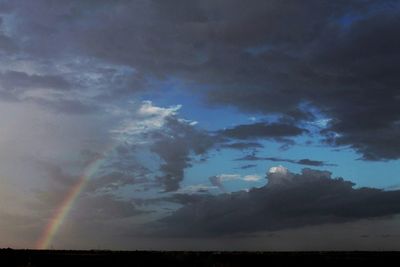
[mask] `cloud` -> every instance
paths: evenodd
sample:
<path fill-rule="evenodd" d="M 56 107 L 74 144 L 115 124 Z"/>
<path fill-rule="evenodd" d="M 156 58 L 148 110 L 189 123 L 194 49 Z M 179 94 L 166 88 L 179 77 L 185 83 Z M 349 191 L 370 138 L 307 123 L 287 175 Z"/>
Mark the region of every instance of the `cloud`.
<path fill-rule="evenodd" d="M 38 90 L 49 89 L 57 91 L 63 91 L 71 89 L 71 85 L 64 77 L 57 75 L 46 75 L 28 74 L 24 72 L 18 71 L 7 71 L 0 74 L 0 93 L 7 99 L 17 100 L 21 100 L 24 98 L 24 94 L 33 90 Z"/>
<path fill-rule="evenodd" d="M 309 108 L 303 108 L 305 104 L 332 120 L 322 133 L 328 143 L 334 146 L 350 146 L 368 160 L 385 160 L 400 158 L 398 137 L 399 133 L 399 91 L 398 66 L 400 38 L 398 34 L 399 6 L 395 1 L 338 1 L 327 3 L 312 0 L 305 3 L 294 1 L 287 3 L 278 0 L 254 1 L 245 5 L 239 1 L 193 1 L 183 4 L 179 1 L 165 3 L 161 1 L 122 1 L 72 2 L 52 4 L 50 0 L 41 0 L 34 3 L 19 1 L 7 2 L 1 26 L 5 28 L 3 42 L 5 47 L 18 47 L 17 53 L 32 61 L 49 62 L 55 66 L 66 66 L 65 60 L 73 58 L 81 65 L 91 60 L 87 72 L 93 66 L 111 65 L 132 70 L 127 76 L 139 77 L 139 83 L 120 83 L 115 79 L 96 100 L 104 102 L 107 95 L 126 96 L 153 86 L 148 81 L 149 77 L 162 83 L 173 77 L 191 86 L 190 90 L 196 90 L 201 84 L 210 90 L 202 90 L 210 104 L 234 106 L 245 112 L 277 115 L 293 121 L 297 126 L 299 122 L 311 122 L 315 119 Z M 258 138 L 271 138 L 262 134 Z M 80 76 L 80 81 L 89 78 Z M 93 85 L 97 79 L 90 79 Z"/>
<path fill-rule="evenodd" d="M 78 217 L 82 220 L 86 220 L 92 222 L 100 220 L 110 220 L 124 218 L 141 215 L 150 212 L 147 210 L 143 210 L 139 209 L 135 206 L 134 202 L 130 200 L 120 199 L 114 196 L 106 194 L 99 195 L 87 196 L 80 199 L 79 209 L 77 209 L 77 213 L 72 215 L 72 216 L 76 218 Z"/>
<path fill-rule="evenodd" d="M 135 185 L 149 182 L 147 178 L 142 177 L 138 172 L 129 172 L 129 174 L 122 172 L 115 171 L 108 174 L 106 174 L 91 180 L 91 181 L 86 187 L 85 191 L 90 192 L 111 193 L 128 185 Z M 140 168 L 140 166 L 137 167 Z"/>
<path fill-rule="evenodd" d="M 209 195 L 205 194 L 192 194 L 176 193 L 169 197 L 165 198 L 166 201 L 173 202 L 183 205 L 186 205 L 190 203 L 193 203 L 201 201 Z"/>
<path fill-rule="evenodd" d="M 326 166 L 338 166 L 335 164 L 329 163 L 322 161 L 307 159 L 294 160 L 292 159 L 273 157 L 261 157 L 257 156 L 253 153 L 234 160 L 239 161 L 266 161 L 281 162 L 285 162 L 302 165 L 313 166 L 321 166 L 319 167 Z"/>
<path fill-rule="evenodd" d="M 64 113 L 72 115 L 82 115 L 92 113 L 100 110 L 99 106 L 95 104 L 82 102 L 81 100 L 77 99 L 67 99 L 63 98 L 53 99 L 45 99 L 38 97 L 28 97 L 23 100 L 32 102 L 38 104 L 42 107 L 48 108 L 52 111 L 55 111 L 59 113 Z"/>
<path fill-rule="evenodd" d="M 306 159 L 302 159 L 295 162 L 297 163 L 297 164 L 313 166 L 337 166 L 337 165 L 329 163 L 323 162 L 325 161 L 321 161 Z"/>
<path fill-rule="evenodd" d="M 195 122 L 182 119 L 177 116 L 180 106 L 166 108 L 162 108 L 155 106 L 149 101 L 144 101 L 132 117 L 125 120 L 120 127 L 112 131 L 118 139 L 126 143 L 135 144 L 141 146 L 146 146 L 150 152 L 155 153 L 161 161 L 158 170 L 162 173 L 157 176 L 157 180 L 161 183 L 166 191 L 175 191 L 179 189 L 179 185 L 184 177 L 184 169 L 191 166 L 191 157 L 205 154 L 208 150 L 214 146 L 215 141 L 208 133 L 197 128 Z"/>
<path fill-rule="evenodd" d="M 194 185 L 190 185 L 183 188 L 181 188 L 174 193 L 174 195 L 195 195 L 199 193 L 208 193 L 210 189 L 214 189 L 217 187 L 215 186 L 210 186 L 202 184 L 196 184 Z M 168 197 L 166 198 L 163 199 L 168 201 L 171 199 Z M 176 199 L 174 196 L 173 201 Z"/>
<path fill-rule="evenodd" d="M 69 89 L 71 85 L 62 76 L 48 75 L 26 74 L 28 73 L 17 71 L 8 71 L 0 74 L 1 85 L 4 90 L 8 90 L 12 91 L 13 90 L 46 88 L 52 88 L 60 90 L 65 90 Z"/>
<path fill-rule="evenodd" d="M 242 177 L 238 174 L 222 174 L 218 175 L 209 177 L 209 180 L 212 185 L 218 187 L 222 192 L 226 192 L 226 190 L 223 184 L 224 181 L 237 180 L 241 178 Z"/>
<path fill-rule="evenodd" d="M 246 175 L 242 178 L 244 181 L 251 182 L 256 182 L 260 180 L 261 180 L 261 176 L 260 176 L 256 174 L 252 174 L 250 175 Z"/>
<path fill-rule="evenodd" d="M 399 56 L 398 44 L 400 40 L 395 33 L 398 29 L 398 5 L 394 5 L 393 9 L 385 9 L 382 5 L 366 4 L 365 7 L 350 7 L 343 3 L 335 7 L 330 7 L 331 14 L 324 17 L 306 19 L 301 14 L 292 16 L 289 23 L 296 21 L 308 25 L 304 29 L 313 29 L 314 38 L 306 34 L 311 39 L 295 37 L 295 31 L 289 31 L 290 27 L 270 29 L 282 33 L 275 36 L 268 31 L 271 40 L 263 42 L 269 48 L 251 57 L 246 57 L 240 54 L 238 45 L 236 51 L 229 54 L 232 58 L 228 60 L 228 55 L 220 56 L 218 64 L 222 65 L 229 60 L 236 61 L 238 65 L 230 64 L 231 69 L 218 74 L 234 77 L 233 73 L 242 73 L 243 81 L 237 79 L 230 85 L 209 92 L 210 100 L 215 103 L 232 105 L 247 111 L 270 113 L 277 113 L 288 115 L 305 101 L 315 107 L 332 120 L 323 132 L 329 144 L 336 146 L 349 146 L 356 150 L 367 160 L 395 159 L 399 157 L 399 144 L 396 137 L 399 133 L 398 121 L 399 117 L 398 79 L 395 74 L 398 70 L 397 60 Z M 314 13 L 319 8 L 324 9 L 317 4 L 309 2 L 309 5 L 291 6 L 299 11 L 313 7 Z M 359 17 L 344 28 L 341 19 L 345 15 Z M 312 27 L 317 20 L 320 26 Z M 283 8 L 281 12 L 287 14 L 288 10 Z M 294 38 L 289 41 L 283 37 L 290 37 Z M 290 25 L 277 23 L 276 25 Z"/>
<path fill-rule="evenodd" d="M 1 34 L 0 35 L 0 53 L 12 53 L 17 52 L 18 49 L 14 41 L 8 36 Z"/>
<path fill-rule="evenodd" d="M 72 212 L 71 217 L 75 220 L 87 223 L 118 219 L 141 215 L 150 212 L 148 209 L 138 209 L 135 202 L 129 197 L 122 198 L 118 193 L 118 190 L 131 186 L 139 184 L 148 183 L 148 180 L 139 176 L 140 170 L 126 172 L 125 168 L 115 172 L 112 168 L 103 173 L 99 168 L 100 174 L 93 175 L 76 200 L 76 207 Z M 52 215 L 54 209 L 63 203 L 64 199 L 81 178 L 81 174 L 74 174 L 64 171 L 61 167 L 49 162 L 37 161 L 38 168 L 43 170 L 46 177 L 46 186 L 34 191 L 35 195 L 35 199 L 29 204 L 33 208 L 38 216 L 42 219 Z"/>
<path fill-rule="evenodd" d="M 186 205 L 169 216 L 159 221 L 157 234 L 164 234 L 174 236 L 220 236 L 241 233 L 250 233 L 260 231 L 270 231 L 329 223 L 338 223 L 378 217 L 394 215 L 400 212 L 400 191 L 385 191 L 373 188 L 353 188 L 354 184 L 341 178 L 332 178 L 330 172 L 305 169 L 299 174 L 292 173 L 283 167 L 277 167 L 270 170 L 268 174 L 269 183 L 264 187 L 216 196 L 208 196 L 200 201 Z"/>
<path fill-rule="evenodd" d="M 136 198 L 132 199 L 135 205 L 140 206 L 149 206 L 154 204 L 158 205 L 161 203 L 170 203 L 168 204 L 174 203 L 182 205 L 186 205 L 187 204 L 201 201 L 209 196 L 209 189 L 215 189 L 215 187 L 202 184 L 195 185 L 189 186 L 185 188 L 181 188 L 178 192 L 173 193 L 166 196 L 151 198 Z M 168 207 L 166 208 L 170 210 L 176 210 L 172 208 Z"/>
<path fill-rule="evenodd" d="M 240 166 L 239 169 L 244 169 L 242 170 L 246 169 L 253 168 L 257 166 L 256 164 L 248 164 L 246 165 Z"/>
<path fill-rule="evenodd" d="M 298 136 L 308 131 L 293 125 L 281 123 L 261 123 L 248 124 L 240 125 L 227 129 L 218 131 L 220 135 L 226 137 L 237 139 L 248 139 L 271 138 L 275 139 L 279 138 L 290 137 Z"/>
<path fill-rule="evenodd" d="M 184 174 L 184 169 L 190 166 L 191 155 L 204 155 L 214 144 L 213 139 L 206 133 L 194 127 L 191 123 L 174 118 L 169 118 L 163 129 L 155 134 L 156 138 L 154 143 L 151 147 L 151 151 L 157 154 L 163 162 L 159 170 L 164 174 L 158 177 L 159 181 L 164 185 L 166 191 L 176 191 L 179 187 L 179 183 L 183 180 Z"/>
<path fill-rule="evenodd" d="M 301 1 L 256 0 L 245 3 L 239 0 L 147 1 L 58 1 L 48 0 L 26 1 L 15 0 L 0 2 L 0 53 L 2 60 L 0 68 L 0 91 L 2 118 L 1 141 L 2 159 L 1 176 L 9 182 L 2 186 L 2 202 L 11 204 L 4 208 L 24 211 L 31 196 L 13 185 L 25 184 L 26 188 L 40 188 L 46 176 L 31 170 L 31 158 L 55 161 L 51 176 L 59 178 L 47 188 L 41 188 L 47 209 L 63 196 L 64 191 L 52 190 L 66 187 L 78 177 L 75 172 L 83 167 L 79 150 L 89 148 L 96 154 L 110 141 L 121 142 L 106 165 L 108 169 L 94 178 L 87 190 L 94 194 L 111 193 L 137 184 L 166 191 L 179 192 L 187 168 L 212 148 L 247 150 L 262 148 L 262 140 L 282 142 L 287 145 L 305 133 L 334 147 L 348 147 L 358 152 L 363 160 L 391 160 L 400 158 L 399 43 L 399 3 L 390 0 L 378 1 Z M 391 193 L 372 189 L 355 189 L 343 181 L 323 177 L 312 181 L 304 178 L 323 174 L 297 174 L 280 188 L 275 186 L 217 197 L 207 196 L 194 205 L 199 217 L 191 211 L 186 212 L 204 222 L 203 226 L 193 222 L 194 232 L 238 232 L 243 221 L 243 230 L 284 228 L 316 223 L 348 220 L 394 214 L 398 200 L 396 190 Z M 210 133 L 202 130 L 195 123 L 179 118 L 179 106 L 160 107 L 150 102 L 134 102 L 156 94 L 163 101 L 172 101 L 162 95 L 170 88 L 181 90 L 219 108 L 232 107 L 241 114 L 238 119 L 252 117 L 262 118 L 272 116 L 277 122 L 255 122 Z M 306 158 L 296 159 L 258 156 L 254 154 L 241 158 L 248 161 L 265 160 L 320 167 L 335 165 L 328 162 Z M 134 205 L 119 202 L 116 208 L 125 217 Z M 182 188 L 196 194 L 210 188 L 204 186 Z M 98 199 L 100 203 L 114 207 L 113 200 Z M 313 202 L 308 200 L 319 192 L 324 196 Z M 207 222 L 202 216 L 205 209 L 212 219 Z M 256 176 L 240 176 L 244 179 L 255 180 Z M 235 227 L 229 223 L 244 218 Z M 184 202 L 188 195 L 183 193 L 179 201 Z M 255 164 L 247 164 L 242 169 L 253 168 Z M 307 180 L 310 194 L 305 195 Z M 191 220 L 184 218 L 179 224 Z"/>
<path fill-rule="evenodd" d="M 178 105 L 165 108 L 158 107 L 154 105 L 151 101 L 146 100 L 139 104 L 132 114 L 127 114 L 131 117 L 126 118 L 121 124 L 118 128 L 112 130 L 111 132 L 114 133 L 117 138 L 128 142 L 132 140 L 135 143 L 139 143 L 143 141 L 137 141 L 146 138 L 147 134 L 161 129 L 168 123 L 168 119 L 174 117 L 177 113 L 181 106 Z"/>
<path fill-rule="evenodd" d="M 242 180 L 248 182 L 256 182 L 260 180 L 261 178 L 262 177 L 256 174 L 247 175 L 243 176 L 239 174 L 221 174 L 219 175 L 209 177 L 209 180 L 212 185 L 219 188 L 222 192 L 226 192 L 226 190 L 223 184 L 224 182 L 229 181 L 238 180 Z"/>

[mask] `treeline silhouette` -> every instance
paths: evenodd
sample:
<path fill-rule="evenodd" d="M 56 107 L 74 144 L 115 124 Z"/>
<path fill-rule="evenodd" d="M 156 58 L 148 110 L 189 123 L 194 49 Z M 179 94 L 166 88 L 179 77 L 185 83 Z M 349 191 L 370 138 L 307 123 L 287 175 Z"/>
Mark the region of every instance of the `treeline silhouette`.
<path fill-rule="evenodd" d="M 361 263 L 365 265 L 381 265 L 385 262 L 399 262 L 400 258 L 400 252 L 219 252 L 211 251 L 207 252 L 187 251 L 120 251 L 98 250 L 27 250 L 0 249 L 0 265 L 5 267 L 24 266 L 36 267 L 49 266 L 116 266 L 120 267 L 129 266 L 238 266 L 271 266 L 285 264 L 307 264 L 304 266 L 314 265 L 349 263 Z"/>

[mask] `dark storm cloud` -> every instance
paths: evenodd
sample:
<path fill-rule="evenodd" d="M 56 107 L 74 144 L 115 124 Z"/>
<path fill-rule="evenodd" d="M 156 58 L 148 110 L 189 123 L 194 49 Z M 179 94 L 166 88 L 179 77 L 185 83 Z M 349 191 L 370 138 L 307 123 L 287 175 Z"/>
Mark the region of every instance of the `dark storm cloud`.
<path fill-rule="evenodd" d="M 338 166 L 335 164 L 327 163 L 323 161 L 314 160 L 306 159 L 303 159 L 295 161 L 295 163 L 303 165 L 316 166 Z"/>
<path fill-rule="evenodd" d="M 184 205 L 189 205 L 187 204 L 195 203 L 199 202 L 203 200 L 209 196 L 210 195 L 202 193 L 200 194 L 184 194 L 180 193 L 178 194 L 172 194 L 174 195 L 167 199 L 166 199 L 167 201 L 176 203 Z"/>
<path fill-rule="evenodd" d="M 338 166 L 335 164 L 329 163 L 322 161 L 307 159 L 294 160 L 292 159 L 273 157 L 262 157 L 256 156 L 254 152 L 253 154 L 247 155 L 243 157 L 235 159 L 237 161 L 266 161 L 281 162 L 285 162 L 302 165 L 313 166 L 320 166 L 318 167 L 327 166 Z"/>
<path fill-rule="evenodd" d="M 151 151 L 157 154 L 163 162 L 160 166 L 159 171 L 163 174 L 157 178 L 164 187 L 165 191 L 176 191 L 184 177 L 184 169 L 191 166 L 191 155 L 204 155 L 214 144 L 214 139 L 209 134 L 198 129 L 192 125 L 173 116 L 166 120 L 167 122 L 163 128 L 153 133 L 155 140 L 151 147 Z"/>
<path fill-rule="evenodd" d="M 163 202 L 178 203 L 176 204 L 187 205 L 193 203 L 195 203 L 203 200 L 209 196 L 210 195 L 205 192 L 202 192 L 198 193 L 191 194 L 183 193 L 175 193 L 169 196 L 162 197 L 156 198 L 137 198 L 133 200 L 136 205 L 140 206 L 144 206 L 156 204 L 159 204 Z"/>
<path fill-rule="evenodd" d="M 310 41 L 301 40 L 278 46 L 272 44 L 247 62 L 237 59 L 237 66 L 255 67 L 246 73 L 246 78 L 253 77 L 255 82 L 250 81 L 242 85 L 246 90 L 239 89 L 237 84 L 209 92 L 211 100 L 216 103 L 224 103 L 237 106 L 245 110 L 267 112 L 274 112 L 287 115 L 305 100 L 319 109 L 327 116 L 333 119 L 324 133 L 332 145 L 348 145 L 362 154 L 365 159 L 375 160 L 384 159 L 395 159 L 399 157 L 399 126 L 398 122 L 400 118 L 398 66 L 399 54 L 399 39 L 398 34 L 399 16 L 398 8 L 393 11 L 378 8 L 379 11 L 360 12 L 347 10 L 349 17 L 355 21 L 344 27 L 340 18 L 335 19 L 331 15 L 321 20 L 321 32 Z M 310 18 L 305 29 L 310 29 L 315 18 Z M 263 79 L 257 79 L 257 75 L 262 75 Z M 284 39 L 277 39 L 279 43 Z"/>
<path fill-rule="evenodd" d="M 249 233 L 258 231 L 287 229 L 309 225 L 344 222 L 376 217 L 394 215 L 400 212 L 400 191 L 387 191 L 371 188 L 353 188 L 354 184 L 341 178 L 332 179 L 329 172 L 308 169 L 304 169 L 301 174 L 283 173 L 269 173 L 269 179 L 275 179 L 264 187 L 252 189 L 248 192 L 244 191 L 216 196 L 209 196 L 198 202 L 186 205 L 171 215 L 161 220 L 159 233 L 168 235 L 199 236 L 218 236 L 239 233 Z"/>
<path fill-rule="evenodd" d="M 300 107 L 306 103 L 333 120 L 324 132 L 328 143 L 337 146 L 347 145 L 361 153 L 364 159 L 374 160 L 395 159 L 400 158 L 399 125 L 400 116 L 399 43 L 399 6 L 397 1 L 365 1 L 361 0 L 345 1 L 280 1 L 276 0 L 262 1 L 171 1 L 76 1 L 58 2 L 43 0 L 39 1 L 10 1 L 4 10 L 5 14 L 12 14 L 16 21 L 11 28 L 14 32 L 10 37 L 23 53 L 37 59 L 57 60 L 66 56 L 78 58 L 94 58 L 104 62 L 131 67 L 142 77 L 152 77 L 160 81 L 173 77 L 186 81 L 195 88 L 204 88 L 209 102 L 218 105 L 231 105 L 245 111 L 269 114 L 277 114 L 296 122 L 314 120 L 308 110 Z"/>
<path fill-rule="evenodd" d="M 282 123 L 261 123 L 248 124 L 240 125 L 228 129 L 222 130 L 218 132 L 220 136 L 227 137 L 237 139 L 251 139 L 270 138 L 277 139 L 287 137 L 292 137 L 297 136 L 303 134 L 306 130 L 293 125 Z"/>

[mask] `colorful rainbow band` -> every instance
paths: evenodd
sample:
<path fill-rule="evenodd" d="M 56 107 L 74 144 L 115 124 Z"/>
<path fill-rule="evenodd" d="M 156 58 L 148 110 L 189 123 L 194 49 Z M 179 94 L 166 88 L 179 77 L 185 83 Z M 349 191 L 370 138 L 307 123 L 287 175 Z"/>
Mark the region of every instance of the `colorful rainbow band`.
<path fill-rule="evenodd" d="M 104 162 L 107 156 L 115 146 L 111 146 L 103 152 L 101 157 L 97 158 L 87 165 L 87 166 L 77 182 L 71 188 L 61 203 L 57 208 L 46 226 L 42 234 L 38 240 L 35 247 L 38 249 L 48 249 L 54 237 L 60 228 L 69 213 L 75 202 L 78 197 L 90 179 Z"/>

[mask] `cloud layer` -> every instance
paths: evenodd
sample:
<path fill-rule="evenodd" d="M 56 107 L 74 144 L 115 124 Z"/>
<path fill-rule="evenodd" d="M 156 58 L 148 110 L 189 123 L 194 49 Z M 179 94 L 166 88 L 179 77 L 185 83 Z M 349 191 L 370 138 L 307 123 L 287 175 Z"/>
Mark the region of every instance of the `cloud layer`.
<path fill-rule="evenodd" d="M 216 196 L 206 196 L 200 201 L 189 203 L 169 216 L 161 220 L 157 234 L 184 236 L 221 236 L 242 233 L 249 233 L 261 231 L 272 231 L 291 228 L 328 223 L 338 223 L 376 217 L 394 215 L 400 212 L 400 191 L 387 191 L 371 188 L 354 188 L 354 183 L 338 178 L 332 179 L 330 172 L 305 169 L 299 174 L 288 172 L 284 167 L 277 167 L 269 172 L 268 177 L 269 181 L 266 186 L 254 189 Z"/>
<path fill-rule="evenodd" d="M 109 96 L 114 100 L 151 89 L 161 89 L 156 85 L 173 77 L 188 85 L 194 93 L 200 86 L 208 102 L 218 106 L 227 105 L 236 107 L 243 111 L 277 115 L 293 123 L 289 129 L 276 126 L 255 125 L 226 130 L 224 133 L 232 137 L 249 138 L 243 131 L 250 130 L 253 137 L 271 137 L 275 131 L 283 135 L 294 136 L 303 131 L 293 125 L 302 121 L 313 122 L 316 115 L 310 108 L 331 120 L 322 132 L 326 143 L 335 146 L 350 146 L 368 160 L 399 159 L 400 107 L 398 69 L 400 39 L 398 35 L 399 7 L 397 1 L 338 1 L 327 3 L 313 0 L 302 3 L 295 1 L 251 1 L 245 5 L 239 1 L 174 1 L 167 4 L 162 1 L 112 1 L 54 3 L 48 0 L 41 0 L 34 3 L 22 1 L 7 1 L 3 4 L 0 36 L 1 46 L 11 69 L 4 69 L 2 76 L 13 76 L 2 84 L 4 88 L 22 88 L 25 81 L 57 90 L 75 84 L 71 94 L 55 97 L 52 101 L 39 99 L 53 109 L 72 102 L 76 105 L 103 105 Z M 31 67 L 28 72 L 15 70 L 22 55 Z M 93 94 L 82 94 L 82 90 L 93 90 L 99 90 Z M 65 112 L 77 110 L 73 108 L 59 108 Z M 18 75 L 18 84 L 12 84 Z M 68 76 L 68 82 L 60 76 Z M 82 112 L 89 111 L 82 107 Z"/>

